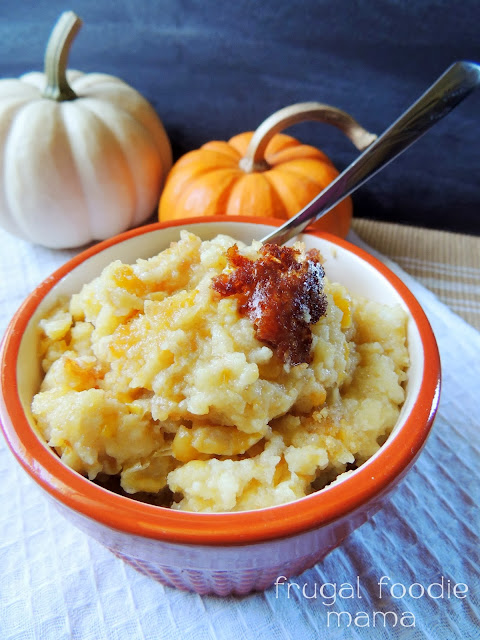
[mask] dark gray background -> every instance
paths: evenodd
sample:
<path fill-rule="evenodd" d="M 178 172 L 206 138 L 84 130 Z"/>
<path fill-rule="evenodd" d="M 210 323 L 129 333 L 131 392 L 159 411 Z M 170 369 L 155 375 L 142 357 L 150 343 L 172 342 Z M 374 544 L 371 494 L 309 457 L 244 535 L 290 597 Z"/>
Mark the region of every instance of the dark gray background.
<path fill-rule="evenodd" d="M 24 72 L 43 68 L 44 45 L 60 12 L 71 8 L 85 21 L 71 52 L 70 66 L 85 71 L 101 71 L 117 75 L 143 93 L 161 116 L 172 142 L 175 157 L 212 139 L 227 139 L 238 132 L 255 128 L 269 113 L 294 102 L 313 100 L 330 103 L 348 111 L 370 130 L 380 133 L 456 59 L 480 60 L 480 0 L 449 1 L 435 0 L 306 0 L 299 2 L 280 0 L 201 1 L 197 0 L 103 0 L 19 2 L 0 0 L 0 77 L 14 77 Z M 356 216 L 366 217 L 480 234 L 480 91 L 476 92 L 354 196 Z M 341 169 L 354 159 L 357 152 L 340 132 L 318 123 L 297 125 L 287 132 L 323 149 Z"/>

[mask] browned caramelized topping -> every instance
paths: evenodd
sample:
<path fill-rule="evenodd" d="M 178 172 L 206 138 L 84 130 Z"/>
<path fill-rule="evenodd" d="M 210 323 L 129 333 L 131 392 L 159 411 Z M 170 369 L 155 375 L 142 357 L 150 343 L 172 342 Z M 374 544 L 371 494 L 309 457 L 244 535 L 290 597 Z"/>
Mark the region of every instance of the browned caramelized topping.
<path fill-rule="evenodd" d="M 308 250 L 304 261 L 297 260 L 300 252 L 293 248 L 279 246 L 275 244 L 265 244 L 260 250 L 261 257 L 256 260 L 252 260 L 240 254 L 237 245 L 230 247 L 226 254 L 229 263 L 234 269 L 231 273 L 219 275 L 212 280 L 212 288 L 225 297 L 236 296 L 239 302 L 239 313 L 249 316 L 255 328 L 257 338 L 275 349 L 280 358 L 291 365 L 311 362 L 312 335 L 310 325 L 314 324 L 326 313 L 327 301 L 323 291 L 323 270 L 320 253 L 314 249 Z"/>

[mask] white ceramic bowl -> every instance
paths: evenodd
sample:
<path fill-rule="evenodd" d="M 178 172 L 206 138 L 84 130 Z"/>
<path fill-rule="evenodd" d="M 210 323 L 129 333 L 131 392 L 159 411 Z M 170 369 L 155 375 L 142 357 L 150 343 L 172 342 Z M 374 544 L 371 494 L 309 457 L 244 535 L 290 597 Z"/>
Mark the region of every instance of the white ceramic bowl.
<path fill-rule="evenodd" d="M 341 239 L 323 233 L 305 233 L 302 238 L 307 246 L 320 248 L 329 280 L 342 282 L 351 292 L 387 304 L 401 304 L 408 314 L 408 344 L 411 361 L 406 388 L 406 399 L 398 422 L 388 440 L 372 458 L 346 478 L 323 490 L 291 503 L 254 511 L 210 514 L 181 512 L 141 503 L 105 490 L 66 467 L 36 434 L 29 405 L 40 383 L 40 370 L 37 358 L 37 322 L 58 295 L 75 293 L 114 259 L 130 262 L 155 255 L 179 237 L 179 228 L 187 228 L 204 239 L 225 233 L 248 243 L 254 238 L 262 238 L 279 221 L 248 218 L 199 218 L 139 228 L 94 246 L 71 260 L 37 288 L 20 308 L 7 330 L 1 350 L 2 373 L 1 421 L 8 444 L 20 463 L 70 521 L 141 571 L 168 585 L 204 593 L 243 593 L 268 587 L 280 576 L 292 577 L 315 564 L 380 507 L 384 499 L 412 465 L 424 444 L 432 424 L 439 398 L 440 368 L 437 346 L 429 324 L 419 304 L 401 281 L 376 259 Z"/>

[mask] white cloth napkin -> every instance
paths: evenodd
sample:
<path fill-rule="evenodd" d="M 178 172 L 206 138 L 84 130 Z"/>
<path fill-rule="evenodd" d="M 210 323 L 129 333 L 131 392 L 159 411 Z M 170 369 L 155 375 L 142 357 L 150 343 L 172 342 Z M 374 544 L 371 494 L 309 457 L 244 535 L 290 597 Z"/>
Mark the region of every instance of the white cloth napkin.
<path fill-rule="evenodd" d="M 389 260 L 383 259 L 411 289 L 427 313 L 439 343 L 443 369 L 442 400 L 434 428 L 422 455 L 385 508 L 315 567 L 290 582 L 299 584 L 242 597 L 204 597 L 167 588 L 140 574 L 65 521 L 44 498 L 40 489 L 23 473 L 0 436 L 0 639 L 5 640 L 33 639 L 134 640 L 169 638 L 186 640 L 219 639 L 262 639 L 376 638 L 452 640 L 478 638 L 480 601 L 479 554 L 479 426 L 480 334 L 440 303 L 436 297 Z M 52 251 L 31 245 L 0 231 L 0 330 L 2 335 L 14 311 L 35 286 L 76 251 Z M 364 245 L 353 233 L 348 239 L 359 245 Z M 383 575 L 382 599 L 378 590 Z"/>

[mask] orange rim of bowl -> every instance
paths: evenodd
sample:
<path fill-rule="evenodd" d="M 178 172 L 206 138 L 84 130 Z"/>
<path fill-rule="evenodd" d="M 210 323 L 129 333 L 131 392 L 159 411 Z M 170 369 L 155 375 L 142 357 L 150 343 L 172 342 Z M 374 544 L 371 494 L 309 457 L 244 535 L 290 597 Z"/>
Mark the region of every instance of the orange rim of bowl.
<path fill-rule="evenodd" d="M 39 438 L 25 416 L 17 389 L 16 362 L 23 334 L 32 315 L 42 300 L 58 281 L 84 261 L 106 248 L 133 237 L 171 226 L 183 227 L 208 222 L 242 222 L 278 226 L 283 222 L 275 219 L 244 216 L 213 216 L 155 223 L 130 230 L 93 246 L 75 256 L 40 284 L 23 303 L 11 321 L 3 340 L 1 353 L 2 425 L 8 445 L 19 462 L 32 478 L 57 500 L 73 510 L 114 529 L 130 534 L 178 543 L 217 545 L 245 544 L 285 537 L 325 525 L 344 517 L 382 495 L 413 463 L 423 446 L 431 428 L 438 405 L 440 388 L 440 359 L 434 334 L 420 304 L 399 278 L 377 259 L 349 242 L 327 233 L 311 230 L 306 231 L 348 250 L 370 264 L 396 289 L 411 313 L 420 335 L 424 351 L 424 367 L 419 394 L 404 424 L 392 440 L 382 446 L 381 455 L 376 455 L 339 483 L 289 503 L 251 511 L 212 513 L 183 512 L 147 504 L 107 491 L 66 466 Z"/>

